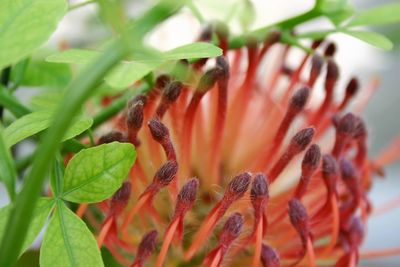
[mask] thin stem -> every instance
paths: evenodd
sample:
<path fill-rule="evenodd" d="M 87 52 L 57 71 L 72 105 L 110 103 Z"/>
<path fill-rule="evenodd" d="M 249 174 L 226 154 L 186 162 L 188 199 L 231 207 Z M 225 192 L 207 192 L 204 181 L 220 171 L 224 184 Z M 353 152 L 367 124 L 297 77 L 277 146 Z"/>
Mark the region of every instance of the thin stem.
<path fill-rule="evenodd" d="M 30 58 L 26 58 L 20 62 L 14 67 L 14 71 L 13 84 L 10 88 L 10 92 L 12 93 L 19 87 L 22 82 L 28 65 L 30 61 Z"/>
<path fill-rule="evenodd" d="M 268 35 L 272 30 L 277 29 L 283 31 L 292 30 L 296 26 L 301 24 L 319 17 L 323 14 L 316 8 L 311 9 L 311 10 L 294 17 L 278 22 L 273 24 L 247 33 L 236 37 L 232 38 L 229 43 L 229 48 L 232 49 L 239 48 L 245 46 L 249 37 L 250 36 L 255 38 L 259 42 L 263 42 Z M 288 40 L 282 40 L 283 43 Z"/>
<path fill-rule="evenodd" d="M 27 155 L 20 159 L 16 160 L 15 165 L 18 172 L 22 171 L 23 170 L 29 166 L 32 162 L 35 155 L 36 154 L 32 153 L 28 155 Z"/>
<path fill-rule="evenodd" d="M 87 132 L 90 142 L 90 146 L 95 146 L 95 143 L 92 129 L 90 128 L 85 132 Z"/>
<path fill-rule="evenodd" d="M 62 194 L 62 189 L 64 170 L 64 166 L 63 159 L 61 155 L 62 154 L 58 154 L 54 163 L 53 170 L 51 178 L 52 189 L 54 190 L 54 195 L 58 197 L 59 196 Z"/>
<path fill-rule="evenodd" d="M 191 0 L 187 2 L 187 6 L 200 23 L 203 24 L 205 23 L 205 19 L 204 18 L 201 14 L 199 10 L 195 5 L 193 1 L 194 0 Z"/>
<path fill-rule="evenodd" d="M 72 4 L 69 8 L 69 11 L 80 8 L 81 7 L 97 2 L 94 0 L 88 0 L 88 1 L 80 3 L 73 5 Z"/>
<path fill-rule="evenodd" d="M 31 110 L 30 110 L 22 104 L 13 96 L 6 90 L 6 88 L 0 85 L 0 105 L 10 111 L 14 116 L 18 118 L 24 115 L 31 113 Z"/>
<path fill-rule="evenodd" d="M 11 73 L 11 67 L 7 67 L 2 70 L 0 80 L 0 84 L 4 86 L 6 88 L 8 85 L 10 79 Z M 3 115 L 3 107 L 0 106 L 0 119 L 2 119 Z"/>

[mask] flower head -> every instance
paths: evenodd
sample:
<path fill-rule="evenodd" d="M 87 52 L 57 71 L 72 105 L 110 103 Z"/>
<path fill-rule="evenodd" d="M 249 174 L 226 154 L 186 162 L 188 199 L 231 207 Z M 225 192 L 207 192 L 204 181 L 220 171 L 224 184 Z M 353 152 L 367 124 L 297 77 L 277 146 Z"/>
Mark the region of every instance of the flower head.
<path fill-rule="evenodd" d="M 366 222 L 370 212 L 367 194 L 375 168 L 368 157 L 366 124 L 356 114 L 345 111 L 360 87 L 358 79 L 352 78 L 347 85 L 343 99 L 336 101 L 340 68 L 334 60 L 336 45 L 324 41 L 312 43 L 315 55 L 305 54 L 302 62 L 294 68 L 287 66 L 286 53 L 291 47 L 285 45 L 282 58 L 276 63 L 277 68 L 265 74 L 264 62 L 271 46 L 280 46 L 280 33 L 272 32 L 261 46 L 250 42 L 245 49 L 227 50 L 226 39 L 227 31 L 216 32 L 225 54 L 215 60 L 203 59 L 191 64 L 185 61 L 183 65 L 191 75 L 180 76 L 181 80 L 172 75 L 160 75 L 148 95 L 139 95 L 129 103 L 125 114 L 116 119 L 115 127 L 119 127 L 120 132 L 114 131 L 100 139 L 99 143 L 114 141 L 129 141 L 137 146 L 138 158 L 130 174 L 132 193 L 125 211 L 119 217 L 123 224 L 120 237 L 124 242 L 132 243 L 152 224 L 165 233 L 160 240 L 161 249 L 155 264 L 160 267 L 166 262 L 176 263 L 184 261 L 216 267 L 226 261 L 231 266 L 279 266 L 280 262 L 310 266 L 316 266 L 316 261 L 328 259 L 343 265 L 358 260 Z M 141 261 L 148 260 L 156 245 L 153 231 L 151 242 L 142 241 L 137 256 Z M 313 99 L 317 79 L 323 79 L 324 98 L 319 102 Z M 208 27 L 199 39 L 207 42 L 217 27 Z M 330 135 L 330 128 L 335 131 L 334 137 L 323 138 Z M 219 231 L 219 239 L 212 238 L 212 234 Z M 280 81 L 288 83 L 287 87 L 281 87 Z M 125 120 L 125 126 L 121 127 L 121 120 Z M 310 61 L 310 70 L 305 66 Z M 218 224 L 225 221 L 221 229 Z"/>

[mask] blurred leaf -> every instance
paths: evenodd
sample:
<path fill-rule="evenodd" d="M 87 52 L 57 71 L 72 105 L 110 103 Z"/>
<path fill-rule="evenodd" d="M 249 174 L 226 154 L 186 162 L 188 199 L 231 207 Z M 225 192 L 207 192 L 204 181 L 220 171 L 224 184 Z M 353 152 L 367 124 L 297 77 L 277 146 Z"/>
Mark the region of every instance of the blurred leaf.
<path fill-rule="evenodd" d="M 105 77 L 105 80 L 108 85 L 114 88 L 121 89 L 125 88 L 144 77 L 150 72 L 158 68 L 161 64 L 166 61 L 132 61 L 130 62 L 123 62 L 120 64 Z"/>
<path fill-rule="evenodd" d="M 43 110 L 43 109 L 47 110 L 51 109 L 55 109 L 59 103 L 64 97 L 64 95 L 62 91 L 57 91 L 51 90 L 53 91 L 44 91 L 44 92 L 34 96 L 30 99 L 30 103 L 32 108 L 36 110 Z"/>
<path fill-rule="evenodd" d="M 58 21 L 64 16 L 68 6 L 66 0 L 2 0 L 0 3 L 0 69 L 6 66 L 17 62 L 29 54 L 48 39 L 51 34 L 56 28 Z"/>
<path fill-rule="evenodd" d="M 174 49 L 168 51 L 164 53 L 163 60 L 171 60 L 190 59 L 205 58 L 216 57 L 222 55 L 222 49 L 216 46 L 209 43 L 201 42 L 197 42 L 195 43 L 187 44 Z"/>
<path fill-rule="evenodd" d="M 347 34 L 363 41 L 379 48 L 381 48 L 385 50 L 391 50 L 393 47 L 393 43 L 386 37 L 380 34 L 373 32 L 364 31 L 346 30 L 341 30 L 341 32 Z"/>
<path fill-rule="evenodd" d="M 255 7 L 254 7 L 253 3 L 249 0 L 242 0 L 241 3 L 241 8 L 239 11 L 239 20 L 244 30 L 247 31 L 249 28 L 254 22 L 257 16 L 256 15 Z"/>
<path fill-rule="evenodd" d="M 202 42 L 197 42 L 178 47 L 174 49 L 162 53 L 156 50 L 149 48 L 141 49 L 134 53 L 129 60 L 123 62 L 114 69 L 110 74 L 105 77 L 105 81 L 113 88 L 125 88 L 144 77 L 150 72 L 155 70 L 167 61 L 171 60 L 190 59 L 216 57 L 222 55 L 222 50 L 219 48 L 211 44 Z M 54 54 L 46 58 L 47 62 L 77 64 L 85 64 L 97 56 L 101 52 L 86 50 L 71 49 L 69 50 Z"/>
<path fill-rule="evenodd" d="M 295 38 L 300 39 L 307 38 L 305 39 L 319 40 L 323 39 L 328 35 L 336 32 L 336 29 L 332 29 L 334 30 L 326 30 L 310 32 L 302 33 L 295 36 Z"/>
<path fill-rule="evenodd" d="M 4 131 L 3 126 L 0 122 L 0 179 L 4 184 L 7 190 L 10 200 L 13 200 L 15 196 L 15 182 L 17 178 L 17 174 L 11 154 L 4 137 Z"/>
<path fill-rule="evenodd" d="M 21 254 L 27 249 L 28 249 L 36 238 L 39 233 L 44 226 L 48 217 L 48 216 L 54 205 L 54 199 L 46 198 L 40 198 L 37 203 L 35 208 L 33 212 L 33 219 L 30 224 L 22 249 L 20 253 Z M 2 239 L 3 235 L 6 230 L 6 225 L 10 214 L 12 210 L 12 204 L 7 205 L 7 206 L 0 208 L 0 239 Z"/>
<path fill-rule="evenodd" d="M 46 59 L 47 62 L 59 63 L 80 64 L 86 64 L 90 62 L 97 56 L 101 53 L 100 52 L 92 50 L 74 49 L 70 49 L 48 56 Z"/>
<path fill-rule="evenodd" d="M 5 129 L 4 134 L 6 142 L 9 147 L 23 140 L 44 130 L 49 127 L 52 121 L 53 117 L 53 112 L 49 110 L 43 110 L 35 112 L 26 115 L 20 118 L 15 121 Z M 91 126 L 93 122 L 92 118 L 83 116 L 79 116 L 71 126 L 64 136 L 63 141 L 67 140 L 81 133 L 86 130 Z"/>
<path fill-rule="evenodd" d="M 11 74 L 12 77 L 11 77 L 14 84 L 14 88 L 17 88 L 22 82 L 24 78 L 25 72 L 28 66 L 30 59 L 31 58 L 27 58 L 22 60 L 15 65 L 13 66 Z"/>
<path fill-rule="evenodd" d="M 136 158 L 136 152 L 132 144 L 114 142 L 109 144 L 105 144 L 82 150 L 71 159 L 65 170 L 62 199 L 77 203 L 90 203 L 99 202 L 112 196 L 113 193 L 120 188 L 121 184 L 128 174 L 130 169 Z"/>
<path fill-rule="evenodd" d="M 317 4 L 318 8 L 322 13 L 327 14 L 334 14 L 339 12 L 344 9 L 347 5 L 347 0 L 319 0 Z"/>
<path fill-rule="evenodd" d="M 349 19 L 354 14 L 354 10 L 353 6 L 348 4 L 349 5 L 346 5 L 339 11 L 335 13 L 329 14 L 328 18 L 333 24 L 337 26 L 341 24 L 345 21 Z"/>
<path fill-rule="evenodd" d="M 39 60 L 31 60 L 28 64 L 22 79 L 20 82 L 21 85 L 37 87 L 64 88 L 68 84 L 72 77 L 72 74 L 69 66 L 65 65 L 55 64 L 46 62 Z M 12 73 L 12 80 L 16 82 L 18 73 L 14 71 Z"/>
<path fill-rule="evenodd" d="M 93 235 L 82 220 L 70 210 L 66 206 L 62 201 L 58 201 L 56 210 L 46 231 L 41 248 L 40 255 L 40 267 L 51 267 L 55 266 L 62 267 L 79 267 L 96 266 L 100 267 L 104 266 L 98 246 Z"/>
<path fill-rule="evenodd" d="M 81 115 L 82 116 L 77 117 L 68 129 L 63 138 L 62 141 L 65 141 L 73 138 L 79 135 L 91 127 L 93 123 L 93 119 L 90 117 L 85 116 Z"/>
<path fill-rule="evenodd" d="M 374 25 L 380 25 L 394 23 L 400 23 L 400 3 L 392 3 L 384 6 L 380 6 L 363 11 L 358 14 L 349 22 L 348 26 Z"/>

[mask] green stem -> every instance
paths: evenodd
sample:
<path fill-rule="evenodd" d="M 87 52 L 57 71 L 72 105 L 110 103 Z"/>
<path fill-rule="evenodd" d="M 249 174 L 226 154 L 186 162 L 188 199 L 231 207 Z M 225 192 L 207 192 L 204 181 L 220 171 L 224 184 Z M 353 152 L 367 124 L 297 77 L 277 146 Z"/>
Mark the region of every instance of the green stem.
<path fill-rule="evenodd" d="M 85 6 L 96 2 L 95 0 L 88 0 L 88 1 L 80 3 L 73 5 L 72 4 L 69 8 L 69 11 Z"/>
<path fill-rule="evenodd" d="M 198 9 L 194 3 L 193 0 L 189 0 L 191 1 L 188 1 L 187 6 L 200 23 L 203 24 L 205 23 L 205 21 L 204 17 L 203 17 Z"/>
<path fill-rule="evenodd" d="M 4 89 L 0 89 L 3 91 L 4 90 L 5 92 L 5 88 L 7 88 L 10 78 L 11 74 L 11 67 L 7 67 L 2 70 L 0 80 L 0 84 L 4 86 Z M 0 106 L 0 120 L 4 119 L 3 118 L 3 114 L 4 110 L 2 106 Z"/>
<path fill-rule="evenodd" d="M 32 154 L 29 154 L 20 159 L 16 160 L 15 165 L 18 172 L 19 172 L 23 170 L 29 166 L 33 160 L 35 155 L 35 153 L 30 153 Z"/>
<path fill-rule="evenodd" d="M 230 49 L 234 49 L 242 47 L 247 45 L 247 42 L 250 36 L 251 37 L 259 42 L 263 42 L 272 30 L 288 31 L 289 28 L 291 31 L 294 27 L 319 17 L 323 14 L 316 8 L 311 9 L 311 10 L 294 17 L 278 22 L 273 24 L 247 33 L 239 36 L 234 37 L 230 40 L 229 47 Z M 283 39 L 282 42 L 286 42 Z"/>
<path fill-rule="evenodd" d="M 5 267 L 15 266 L 19 254 L 29 226 L 31 222 L 34 209 L 48 171 L 60 146 L 62 138 L 73 118 L 80 109 L 84 103 L 94 92 L 102 78 L 119 62 L 130 52 L 131 47 L 127 46 L 128 42 L 122 38 L 112 43 L 107 49 L 87 66 L 67 88 L 65 101 L 61 102 L 57 108 L 56 117 L 53 121 L 52 125 L 46 132 L 41 143 L 37 149 L 32 168 L 30 172 L 27 176 L 23 187 L 15 202 L 6 226 L 7 231 L 4 234 L 0 248 L 0 266 Z M 143 36 L 150 30 L 180 9 L 183 4 L 181 1 L 165 1 L 160 2 L 137 20 L 133 29 L 128 31 L 129 36 L 140 37 L 134 41 L 142 40 Z"/>
<path fill-rule="evenodd" d="M 10 90 L 12 93 L 19 87 L 23 80 L 25 73 L 30 61 L 30 58 L 26 58 L 18 63 L 14 68 L 14 71 L 13 84 Z"/>
<path fill-rule="evenodd" d="M 0 85 L 0 105 L 4 107 L 12 113 L 17 118 L 25 115 L 30 113 L 31 111 L 17 100 L 17 99 L 6 90 L 6 88 Z"/>

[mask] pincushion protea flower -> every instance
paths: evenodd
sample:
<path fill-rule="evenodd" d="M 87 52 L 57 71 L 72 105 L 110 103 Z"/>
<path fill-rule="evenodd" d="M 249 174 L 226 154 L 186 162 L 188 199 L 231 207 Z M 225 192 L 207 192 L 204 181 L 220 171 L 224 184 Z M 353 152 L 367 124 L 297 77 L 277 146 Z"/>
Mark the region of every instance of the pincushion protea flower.
<path fill-rule="evenodd" d="M 245 49 L 228 50 L 227 31 L 207 29 L 199 39 L 207 42 L 215 32 L 225 55 L 212 60 L 203 59 L 192 64 L 184 61 L 177 64 L 185 70 L 185 74 L 159 75 L 153 89 L 146 94 L 138 95 L 128 103 L 126 110 L 114 120 L 113 130 L 100 138 L 98 143 L 118 142 L 130 142 L 136 146 L 138 159 L 132 168 L 128 179 L 112 199 L 96 206 L 108 214 L 100 226 L 91 211 L 81 207 L 77 214 L 86 216 L 98 230 L 98 244 L 106 246 L 118 261 L 127 266 L 143 266 L 146 260 L 152 266 L 175 266 L 186 261 L 189 266 L 285 266 L 355 266 L 360 258 L 360 249 L 371 208 L 367 195 L 374 173 L 379 172 L 381 165 L 393 159 L 394 155 L 383 154 L 376 162 L 368 158 L 366 125 L 359 116 L 347 111 L 348 105 L 359 89 L 356 77 L 349 81 L 343 98 L 337 101 L 335 97 L 340 68 L 334 61 L 335 46 L 325 41 L 312 43 L 315 54 L 306 54 L 298 66 L 293 69 L 286 65 L 287 56 L 291 46 L 279 44 L 280 36 L 277 32 L 271 33 L 262 45 L 250 41 Z M 264 64 L 272 46 L 282 46 L 283 54 L 275 63 L 276 69 L 265 72 Z M 323 80 L 325 95 L 319 103 L 311 105 L 317 79 Z M 375 89 L 372 83 L 362 94 L 368 95 Z M 365 99 L 357 108 L 362 109 Z"/>

